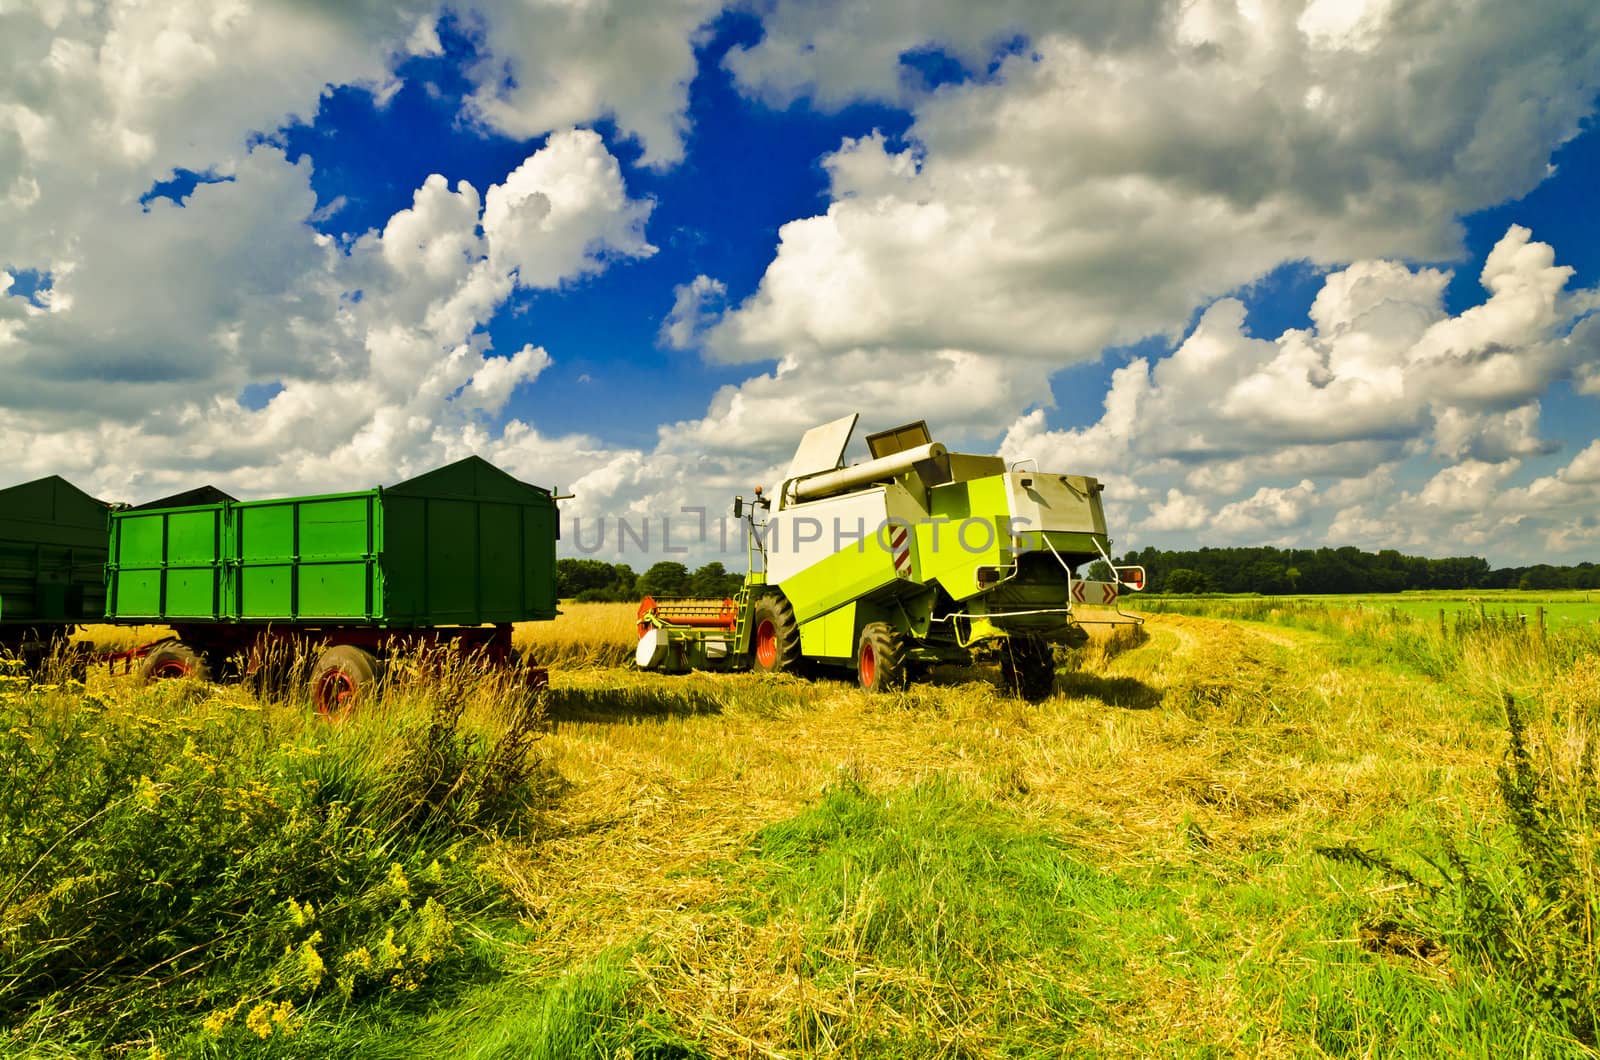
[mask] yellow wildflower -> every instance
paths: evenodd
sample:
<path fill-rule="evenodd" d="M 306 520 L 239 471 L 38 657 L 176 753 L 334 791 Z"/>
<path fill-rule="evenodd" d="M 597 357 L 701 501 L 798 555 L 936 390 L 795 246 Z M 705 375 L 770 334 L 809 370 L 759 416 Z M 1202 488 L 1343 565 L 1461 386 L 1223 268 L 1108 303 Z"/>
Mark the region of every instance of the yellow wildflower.
<path fill-rule="evenodd" d="M 217 1009 L 210 1013 L 203 1022 L 203 1028 L 206 1033 L 214 1037 L 220 1036 L 223 1031 L 245 1002 L 241 1000 L 228 1009 Z"/>
<path fill-rule="evenodd" d="M 269 1038 L 273 1032 L 274 1026 L 272 1018 L 276 1008 L 271 1002 L 263 1001 L 253 1008 L 247 1016 L 245 1022 L 248 1029 L 263 1039 Z"/>
<path fill-rule="evenodd" d="M 320 984 L 326 971 L 326 965 L 316 948 L 316 944 L 321 942 L 323 934 L 319 931 L 302 943 L 300 950 L 301 970 L 314 988 Z"/>
<path fill-rule="evenodd" d="M 315 920 L 315 909 L 313 903 L 309 900 L 303 905 L 297 902 L 295 898 L 291 897 L 287 901 L 290 916 L 297 927 L 303 927 Z"/>

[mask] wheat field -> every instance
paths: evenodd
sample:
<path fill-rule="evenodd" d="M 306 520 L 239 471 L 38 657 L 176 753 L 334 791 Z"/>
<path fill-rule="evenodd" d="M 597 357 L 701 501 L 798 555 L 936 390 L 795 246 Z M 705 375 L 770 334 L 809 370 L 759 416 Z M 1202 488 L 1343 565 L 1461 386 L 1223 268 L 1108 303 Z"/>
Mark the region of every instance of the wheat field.
<path fill-rule="evenodd" d="M 96 744 L 100 774 L 122 772 L 137 797 L 146 784 L 205 783 L 209 725 L 242 763 L 228 799 L 245 806 L 301 776 L 318 784 L 269 796 L 399 821 L 443 798 L 452 831 L 392 832 L 381 847 L 412 883 L 401 913 L 358 916 L 396 870 L 377 863 L 356 891 L 317 898 L 318 922 L 272 928 L 291 955 L 261 964 L 243 950 L 189 986 L 154 977 L 170 1006 L 134 1004 L 127 992 L 53 994 L 45 1007 L 9 1009 L 12 1050 L 28 1055 L 613 1057 L 1589 1055 L 1593 1042 L 1588 937 L 1559 926 L 1597 892 L 1589 728 L 1600 699 L 1600 641 L 1503 623 L 1438 630 L 1437 623 L 1336 606 L 1217 602 L 1233 614 L 1152 614 L 1142 631 L 1104 631 L 1062 659 L 1055 696 L 1032 706 L 1005 695 L 992 668 L 946 668 L 906 692 L 870 697 L 847 679 L 640 673 L 629 665 L 635 637 L 633 605 L 566 605 L 557 621 L 518 627 L 516 644 L 552 668 L 542 727 L 531 742 L 505 689 L 429 670 L 353 723 L 319 723 L 294 696 L 258 702 L 238 688 L 143 692 L 98 674 L 87 691 L 10 692 L 13 765 L 48 741 L 40 719 L 88 695 L 100 724 L 149 733 L 147 717 L 172 726 L 173 764 L 117 765 L 115 744 Z M 319 847 L 285 849 L 262 903 L 311 902 Z M 377 959 L 387 922 L 395 945 L 440 955 L 424 968 L 401 954 L 342 994 L 325 983 Z M 1526 740 L 1531 781 L 1507 789 L 1505 778 L 1509 738 Z M 102 913 L 63 894 L 50 924 Z M 28 821 L 24 793 L 0 794 L 0 808 Z M 88 997 L 118 1014 L 71 1021 L 50 1013 L 94 1011 Z M 319 987 L 305 977 L 309 953 L 332 970 Z M 0 903 L 0 927 L 34 929 Z M 1522 734 L 1508 738 L 1508 702 Z"/>

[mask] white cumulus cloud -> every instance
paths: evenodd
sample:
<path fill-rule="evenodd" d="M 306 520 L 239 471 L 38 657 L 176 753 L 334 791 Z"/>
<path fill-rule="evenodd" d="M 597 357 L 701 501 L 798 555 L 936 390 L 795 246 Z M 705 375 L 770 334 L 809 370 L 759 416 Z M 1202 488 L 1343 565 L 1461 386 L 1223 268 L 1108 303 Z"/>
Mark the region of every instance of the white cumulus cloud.
<path fill-rule="evenodd" d="M 546 454 L 562 447 L 517 421 L 497 435 L 491 424 L 516 389 L 535 380 L 551 360 L 544 349 L 530 345 L 507 357 L 494 356 L 482 327 L 517 287 L 554 287 L 616 259 L 650 254 L 641 232 L 651 204 L 627 196 L 616 164 L 592 131 L 562 131 L 483 197 L 470 185 L 431 176 L 384 226 L 342 247 L 302 223 L 314 207 L 307 164 L 290 165 L 276 149 L 262 146 L 244 159 L 233 182 L 199 186 L 185 208 L 161 203 L 115 213 L 85 265 L 56 276 L 66 306 L 28 316 L 0 347 L 0 364 L 18 384 L 0 397 L 0 438 L 14 445 L 24 468 L 68 473 L 115 497 L 191 481 L 197 468 L 244 492 L 295 491 L 391 479 L 466 452 L 499 447 Z M 237 395 L 253 382 L 277 384 L 281 389 L 259 410 L 242 407 Z M 83 370 L 100 334 L 106 335 L 101 362 Z M 594 443 L 576 439 L 569 451 L 594 451 Z M 143 276 L 149 286 L 129 288 L 128 275 Z M 194 331 L 196 318 L 212 321 L 210 330 Z"/>
<path fill-rule="evenodd" d="M 906 148 L 894 150 L 879 135 L 847 140 L 827 160 L 834 200 L 823 214 L 790 222 L 760 287 L 707 337 L 711 353 L 728 360 L 825 355 L 858 348 L 922 349 L 943 346 L 1065 363 L 1152 335 L 1178 336 L 1193 308 L 1297 258 L 1331 265 L 1389 257 L 1447 259 L 1459 250 L 1457 215 L 1522 192 L 1544 178 L 1549 154 L 1592 108 L 1600 59 L 1600 8 L 1575 0 L 1522 9 L 1488 2 L 1350 7 L 1267 0 L 1259 4 L 1198 3 L 1161 9 L 1110 4 L 775 5 L 761 42 L 731 54 L 727 63 L 751 92 L 784 101 L 805 93 L 828 105 L 864 98 L 902 101 L 915 113 Z M 986 78 L 909 94 L 900 55 L 921 45 L 938 45 L 980 71 L 997 42 L 1026 41 Z M 1490 352 L 1440 349 L 1440 357 L 1472 366 L 1461 386 L 1505 384 Z M 1530 263 L 1506 259 L 1490 268 L 1529 276 Z M 1379 377 L 1358 384 L 1381 391 Z"/>

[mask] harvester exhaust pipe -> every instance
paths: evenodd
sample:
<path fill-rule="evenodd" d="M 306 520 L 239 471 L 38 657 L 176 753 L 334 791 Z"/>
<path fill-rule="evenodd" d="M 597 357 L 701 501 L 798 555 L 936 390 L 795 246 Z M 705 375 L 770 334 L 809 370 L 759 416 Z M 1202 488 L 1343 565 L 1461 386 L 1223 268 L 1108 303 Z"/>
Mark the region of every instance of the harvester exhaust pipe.
<path fill-rule="evenodd" d="M 860 464 L 820 473 L 791 481 L 786 488 L 795 501 L 813 500 L 872 484 L 915 470 L 927 481 L 937 481 L 937 476 L 918 465 L 933 465 L 948 452 L 942 443 L 934 442 Z"/>

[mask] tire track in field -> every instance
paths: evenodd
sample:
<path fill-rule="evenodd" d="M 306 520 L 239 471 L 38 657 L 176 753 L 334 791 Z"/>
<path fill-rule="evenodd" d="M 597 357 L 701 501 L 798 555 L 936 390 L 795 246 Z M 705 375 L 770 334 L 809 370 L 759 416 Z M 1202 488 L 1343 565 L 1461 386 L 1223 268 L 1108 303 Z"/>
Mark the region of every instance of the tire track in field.
<path fill-rule="evenodd" d="M 1295 649 L 1326 641 L 1326 637 L 1305 631 L 1283 631 L 1226 619 L 1173 614 L 1146 615 L 1147 624 L 1156 629 L 1171 633 L 1179 643 L 1173 654 L 1177 656 L 1188 656 L 1200 651 L 1210 642 L 1241 636 L 1264 641 L 1278 648 Z"/>

